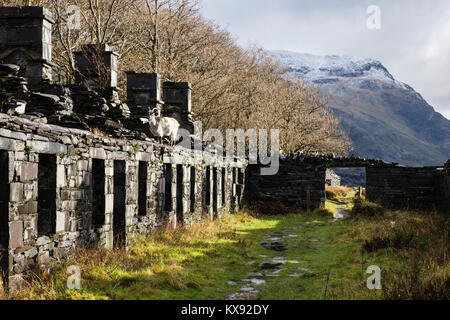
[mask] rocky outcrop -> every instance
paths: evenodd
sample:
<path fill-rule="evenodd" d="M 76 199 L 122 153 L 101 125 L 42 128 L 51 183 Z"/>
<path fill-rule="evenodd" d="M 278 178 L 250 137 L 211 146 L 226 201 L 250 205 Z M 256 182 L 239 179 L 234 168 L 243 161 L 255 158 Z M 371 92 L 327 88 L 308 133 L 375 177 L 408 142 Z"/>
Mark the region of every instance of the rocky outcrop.
<path fill-rule="evenodd" d="M 390 162 L 396 162 L 406 165 L 418 166 L 431 165 L 440 165 L 450 158 L 450 121 L 437 112 L 425 101 L 421 95 L 408 85 L 396 80 L 380 62 L 372 59 L 363 59 L 347 56 L 320 56 L 282 51 L 270 51 L 269 54 L 286 66 L 289 75 L 304 79 L 320 87 L 324 93 L 330 95 L 329 106 L 341 121 L 343 129 L 347 132 L 355 148 L 353 153 L 357 156 L 381 159 Z"/>

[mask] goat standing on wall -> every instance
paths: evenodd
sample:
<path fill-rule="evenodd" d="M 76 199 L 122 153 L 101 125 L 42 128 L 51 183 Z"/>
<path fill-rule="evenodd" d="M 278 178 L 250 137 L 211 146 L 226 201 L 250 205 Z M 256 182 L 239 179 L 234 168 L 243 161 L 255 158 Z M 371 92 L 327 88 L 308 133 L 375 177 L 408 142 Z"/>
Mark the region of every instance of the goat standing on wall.
<path fill-rule="evenodd" d="M 167 136 L 170 140 L 172 146 L 176 143 L 178 136 L 178 132 L 180 125 L 176 119 L 168 117 L 161 117 L 159 108 L 154 108 L 148 120 L 146 119 L 140 119 L 144 122 L 148 122 L 150 131 L 154 137 L 158 138 L 161 143 L 163 142 L 163 138 Z"/>

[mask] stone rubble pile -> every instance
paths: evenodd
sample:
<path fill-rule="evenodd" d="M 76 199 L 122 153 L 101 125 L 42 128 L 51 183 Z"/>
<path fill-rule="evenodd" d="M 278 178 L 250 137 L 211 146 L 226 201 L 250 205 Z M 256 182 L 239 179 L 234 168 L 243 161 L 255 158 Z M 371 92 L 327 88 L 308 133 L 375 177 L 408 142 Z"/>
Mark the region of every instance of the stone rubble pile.
<path fill-rule="evenodd" d="M 27 81 L 25 78 L 17 76 L 20 69 L 20 67 L 16 65 L 8 64 L 0 64 L 0 100 L 1 112 L 11 114 L 23 114 L 25 111 L 26 99 L 28 94 Z"/>
<path fill-rule="evenodd" d="M 43 123 L 55 124 L 77 129 L 92 130 L 96 128 L 100 131 L 114 136 L 131 138 L 142 137 L 148 137 L 137 132 L 132 132 L 124 127 L 124 122 L 129 123 L 130 112 L 128 106 L 120 101 L 117 94 L 113 94 L 109 101 L 90 88 L 82 85 L 73 85 L 67 87 L 44 79 L 40 84 L 29 90 L 27 79 L 18 76 L 21 67 L 11 64 L 0 64 L 0 112 L 15 115 L 25 116 L 30 119 Z M 138 125 L 131 129 L 139 129 Z"/>

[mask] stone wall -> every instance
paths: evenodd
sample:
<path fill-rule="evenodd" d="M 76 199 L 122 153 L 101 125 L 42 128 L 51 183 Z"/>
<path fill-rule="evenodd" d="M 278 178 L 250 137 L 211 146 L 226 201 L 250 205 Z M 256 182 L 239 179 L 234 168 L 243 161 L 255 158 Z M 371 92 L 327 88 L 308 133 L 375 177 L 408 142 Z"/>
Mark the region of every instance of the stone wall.
<path fill-rule="evenodd" d="M 366 172 L 366 195 L 368 200 L 382 204 L 386 207 L 401 209 L 430 209 L 435 208 L 438 202 L 437 183 L 438 169 L 433 167 L 429 168 L 422 168 L 402 167 L 396 166 L 394 167 L 367 167 Z"/>
<path fill-rule="evenodd" d="M 439 209 L 447 215 L 450 216 L 450 161 L 446 163 L 446 164 L 443 170 L 438 173 L 436 192 L 437 190 L 438 204 Z"/>
<path fill-rule="evenodd" d="M 325 205 L 325 177 L 326 167 L 317 166 L 313 164 L 290 161 L 281 161 L 278 174 L 273 176 L 264 176 L 260 175 L 260 165 L 248 165 L 247 170 L 246 193 L 245 198 L 247 202 L 263 204 L 266 203 L 281 203 L 290 208 L 296 208 L 307 209 L 309 203 L 310 210 Z"/>
<path fill-rule="evenodd" d="M 398 209 L 424 209 L 428 210 L 438 208 L 448 211 L 450 199 L 449 169 L 431 167 L 417 168 L 403 167 L 396 164 L 389 164 L 382 161 L 352 158 L 325 157 L 302 157 L 295 159 L 281 160 L 278 174 L 273 176 L 260 176 L 260 165 L 251 165 L 247 167 L 248 176 L 246 194 L 246 202 L 262 205 L 266 203 L 280 203 L 290 208 L 314 209 L 325 205 L 326 198 L 325 194 L 326 174 L 327 168 L 343 167 L 356 168 L 366 168 L 366 194 L 368 200 L 380 203 L 387 207 Z"/>
<path fill-rule="evenodd" d="M 189 225 L 204 218 L 219 218 L 223 213 L 235 211 L 240 202 L 236 190 L 242 189 L 242 183 L 233 180 L 232 171 L 242 172 L 246 163 L 232 159 L 215 159 L 213 167 L 195 162 L 194 151 L 177 147 L 170 147 L 147 141 L 119 139 L 97 136 L 90 132 L 46 124 L 0 113 L 0 173 L 1 197 L 0 233 L 2 256 L 2 271 L 7 273 L 6 277 L 12 289 L 20 284 L 25 272 L 48 265 L 53 261 L 62 261 L 73 253 L 79 245 L 95 245 L 109 249 L 116 245 L 127 245 L 133 236 L 148 233 L 161 225 L 168 224 L 174 227 L 179 224 Z M 212 173 L 206 181 L 206 171 Z M 226 189 L 222 193 L 222 178 Z M 194 180 L 191 176 L 192 171 L 196 175 Z M 226 177 L 221 177 L 224 169 Z"/>

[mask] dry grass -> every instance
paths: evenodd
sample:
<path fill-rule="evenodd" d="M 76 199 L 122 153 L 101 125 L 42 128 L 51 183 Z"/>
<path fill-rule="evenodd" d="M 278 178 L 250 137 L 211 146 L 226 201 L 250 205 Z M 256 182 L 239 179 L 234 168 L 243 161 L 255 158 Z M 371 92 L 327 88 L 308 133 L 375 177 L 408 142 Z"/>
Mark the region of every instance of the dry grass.
<path fill-rule="evenodd" d="M 354 217 L 377 217 L 382 216 L 386 213 L 386 209 L 379 205 L 360 198 L 355 198 L 353 201 L 353 206 L 351 214 Z"/>
<path fill-rule="evenodd" d="M 217 269 L 232 261 L 228 268 L 235 270 L 246 261 L 253 260 L 262 252 L 260 246 L 261 237 L 283 221 L 287 225 L 292 225 L 294 219 L 321 219 L 313 215 L 328 215 L 327 210 L 319 209 L 312 212 L 310 218 L 306 214 L 255 218 L 246 214 L 227 216 L 223 221 L 206 221 L 188 228 L 170 229 L 161 229 L 149 236 L 142 236 L 134 240 L 134 244 L 128 252 L 120 249 L 109 251 L 90 248 L 80 248 L 68 265 L 55 265 L 51 273 L 43 272 L 30 275 L 24 288 L 17 293 L 5 293 L 0 287 L 0 299 L 134 299 L 144 297 L 178 299 L 188 292 L 196 291 L 194 298 L 220 297 L 218 291 L 224 279 L 209 280 L 217 276 Z M 450 264 L 448 260 L 449 220 L 438 213 L 402 211 L 387 211 L 382 215 L 369 216 L 363 215 L 334 224 L 328 224 L 314 232 L 323 232 L 322 237 L 336 231 L 334 239 L 338 240 L 333 247 L 335 251 L 329 251 L 320 259 L 320 266 L 329 263 L 331 257 L 343 254 L 342 260 L 352 264 L 361 259 L 375 260 L 382 268 L 382 283 L 383 289 L 378 298 L 389 299 L 448 299 L 450 290 Z M 330 287 L 329 298 L 349 297 L 374 298 L 366 294 L 365 282 L 358 281 L 359 269 L 343 267 L 342 285 Z M 79 266 L 82 270 L 82 291 L 66 290 L 67 267 L 72 264 Z M 270 298 L 284 290 L 276 282 L 266 295 Z M 307 293 L 312 297 L 317 286 L 312 283 Z M 261 235 L 251 238 L 250 229 Z M 247 275 L 248 270 L 243 270 L 242 276 Z M 353 249 L 345 251 L 350 244 Z M 345 242 L 345 247 L 337 245 Z M 361 258 L 354 259 L 360 254 Z"/>
<path fill-rule="evenodd" d="M 327 199 L 337 199 L 349 196 L 350 194 L 353 190 L 352 188 L 341 186 L 326 186 L 326 195 Z"/>
<path fill-rule="evenodd" d="M 437 213 L 427 212 L 398 211 L 379 215 L 368 215 L 372 218 L 368 220 L 361 219 L 352 236 L 363 240 L 362 251 L 376 255 L 381 252 L 393 257 L 402 263 L 385 271 L 383 279 L 383 293 L 385 299 L 409 299 L 424 300 L 428 299 L 437 300 L 449 298 L 450 288 L 450 263 L 448 259 L 450 251 L 448 246 L 449 240 L 449 219 Z"/>
<path fill-rule="evenodd" d="M 154 288 L 169 287 L 179 291 L 197 287 L 198 285 L 181 264 L 193 253 L 198 255 L 195 248 L 200 241 L 204 250 L 208 250 L 217 239 L 235 238 L 235 231 L 232 226 L 214 221 L 204 221 L 189 227 L 181 227 L 174 230 L 170 228 L 160 228 L 148 236 L 140 236 L 134 239 L 128 252 L 123 248 L 117 248 L 110 250 L 87 247 L 79 247 L 69 263 L 62 265 L 53 265 L 51 274 L 40 270 L 29 274 L 26 278 L 22 289 L 15 292 L 7 292 L 0 288 L 0 300 L 9 299 L 19 300 L 62 299 L 76 299 L 87 298 L 76 291 L 67 290 L 66 283 L 60 279 L 67 279 L 67 267 L 73 264 L 81 268 L 83 281 L 94 281 L 113 282 L 118 286 L 128 286 L 136 282 L 135 275 L 145 273 L 157 276 L 157 280 L 153 280 L 151 284 Z M 235 219 L 246 219 L 245 216 L 236 215 Z"/>
<path fill-rule="evenodd" d="M 93 128 L 92 133 L 97 136 L 103 137 L 107 137 L 107 134 L 102 131 L 98 128 Z"/>

